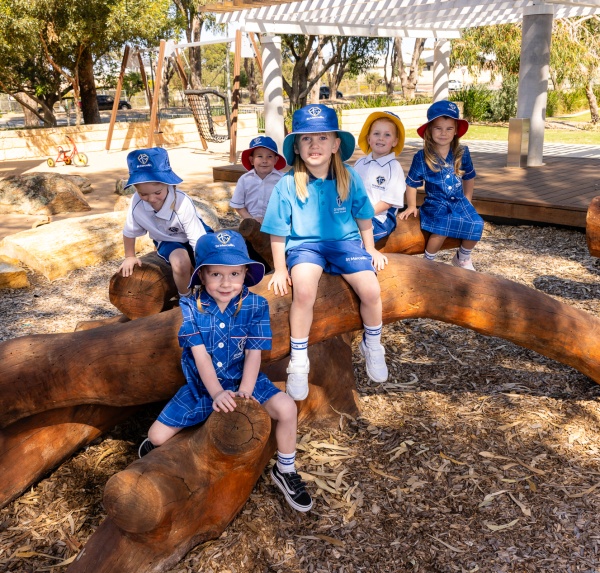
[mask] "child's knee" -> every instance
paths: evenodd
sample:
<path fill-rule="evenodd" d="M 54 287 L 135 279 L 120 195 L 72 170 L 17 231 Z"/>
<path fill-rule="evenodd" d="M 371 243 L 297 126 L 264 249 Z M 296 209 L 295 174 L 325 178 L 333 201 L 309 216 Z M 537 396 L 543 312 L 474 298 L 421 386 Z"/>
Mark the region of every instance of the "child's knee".
<path fill-rule="evenodd" d="M 192 266 L 190 258 L 186 250 L 184 249 L 175 249 L 169 257 L 169 262 L 172 268 L 174 273 L 184 274 L 188 273 L 191 275 L 192 270 Z"/>

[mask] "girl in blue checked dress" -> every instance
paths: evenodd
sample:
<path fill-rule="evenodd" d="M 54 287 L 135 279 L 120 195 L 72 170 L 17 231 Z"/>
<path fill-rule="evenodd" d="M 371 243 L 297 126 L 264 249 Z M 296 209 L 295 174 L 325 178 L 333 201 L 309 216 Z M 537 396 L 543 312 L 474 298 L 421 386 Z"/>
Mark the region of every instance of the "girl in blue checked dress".
<path fill-rule="evenodd" d="M 236 408 L 235 396 L 256 400 L 262 404 L 272 419 L 276 420 L 277 462 L 271 470 L 271 477 L 294 509 L 304 512 L 312 508 L 312 500 L 295 468 L 297 409 L 294 401 L 275 387 L 260 370 L 261 351 L 271 349 L 271 333 L 268 303 L 263 297 L 251 293 L 248 289 L 262 280 L 265 266 L 250 259 L 242 235 L 230 230 L 201 236 L 195 247 L 195 258 L 198 264 L 191 278 L 190 289 L 202 285 L 192 296 L 179 299 L 183 320 L 179 333 L 179 342 L 182 347 L 182 369 L 187 382 L 167 404 L 148 432 L 148 438 L 140 445 L 140 457 L 164 443 L 184 428 L 204 422 L 213 410 L 220 412 L 231 412 Z"/>
<path fill-rule="evenodd" d="M 459 139 L 468 131 L 468 121 L 459 118 L 459 108 L 452 102 L 442 100 L 431 105 L 427 113 L 428 122 L 416 130 L 424 140 L 424 149 L 415 154 L 406 181 L 407 209 L 398 216 L 402 219 L 417 214 L 416 200 L 417 188 L 425 183 L 425 198 L 420 210 L 421 229 L 431 233 L 425 248 L 425 259 L 433 260 L 447 237 L 461 238 L 461 244 L 452 261 L 452 265 L 475 271 L 471 259 L 471 251 L 481 238 L 484 224 L 471 202 L 473 194 L 475 173 L 468 148 L 460 144 Z"/>
<path fill-rule="evenodd" d="M 310 105 L 296 111 L 293 116 L 292 131 L 284 140 L 283 155 L 293 170 L 280 179 L 271 195 L 261 230 L 270 235 L 275 269 L 268 286 L 277 295 L 287 294 L 289 285 L 293 285 L 293 296 L 290 311 L 291 350 L 286 391 L 294 400 L 304 400 L 308 394 L 309 361 L 307 349 L 319 281 L 323 272 L 342 276 L 350 285 L 360 299 L 360 312 L 364 327 L 364 335 L 359 347 L 364 356 L 367 374 L 374 382 L 385 382 L 388 376 L 384 348 L 381 344 L 382 320 L 382 307 L 380 287 L 375 272 L 384 268 L 388 258 L 374 248 L 372 217 L 374 210 L 361 179 L 357 173 L 343 163 L 354 153 L 355 141 L 353 134 L 339 129 L 336 111 L 323 105 Z"/>

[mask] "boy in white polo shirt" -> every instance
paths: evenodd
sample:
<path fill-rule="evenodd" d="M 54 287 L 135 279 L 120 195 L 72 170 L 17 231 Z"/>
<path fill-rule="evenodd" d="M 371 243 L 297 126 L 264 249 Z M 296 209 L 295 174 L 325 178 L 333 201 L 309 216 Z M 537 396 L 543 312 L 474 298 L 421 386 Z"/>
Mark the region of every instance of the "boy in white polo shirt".
<path fill-rule="evenodd" d="M 125 188 L 135 185 L 136 191 L 132 197 L 123 231 L 125 259 L 119 269 L 125 278 L 132 274 L 136 264 L 141 267 L 142 262 L 136 255 L 135 243 L 137 238 L 148 233 L 157 248 L 158 255 L 171 265 L 174 279 L 180 296 L 187 296 L 190 292 L 189 285 L 194 266 L 194 248 L 199 237 L 213 231 L 200 218 L 190 197 L 175 188 L 182 180 L 172 171 L 166 150 L 159 148 L 133 150 L 127 157 L 129 176 Z"/>
<path fill-rule="evenodd" d="M 391 112 L 381 111 L 370 114 L 364 124 L 358 139 L 358 145 L 367 156 L 358 160 L 353 167 L 360 176 L 366 188 L 369 198 L 375 209 L 375 216 L 373 220 L 373 234 L 375 242 L 389 235 L 396 227 L 396 216 L 398 209 L 404 207 L 404 197 L 406 186 L 403 170 L 396 157 L 402 151 L 405 137 L 404 127 L 399 117 Z"/>
<path fill-rule="evenodd" d="M 248 172 L 242 175 L 238 181 L 230 203 L 231 207 L 235 209 L 243 219 L 252 218 L 262 222 L 272 191 L 282 175 L 281 171 L 286 165 L 285 158 L 278 153 L 277 145 L 273 139 L 267 136 L 258 136 L 251 141 L 249 148 L 242 152 L 241 161 Z"/>

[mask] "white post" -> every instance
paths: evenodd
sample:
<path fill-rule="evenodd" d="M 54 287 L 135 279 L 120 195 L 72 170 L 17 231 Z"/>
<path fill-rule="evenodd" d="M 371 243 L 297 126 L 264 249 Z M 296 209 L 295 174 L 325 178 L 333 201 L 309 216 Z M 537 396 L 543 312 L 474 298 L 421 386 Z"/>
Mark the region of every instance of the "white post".
<path fill-rule="evenodd" d="M 449 40 L 445 39 L 435 40 L 434 49 L 433 74 L 433 98 L 434 102 L 441 100 L 448 99 L 449 92 L 448 89 L 449 64 L 451 44 Z"/>
<path fill-rule="evenodd" d="M 553 6 L 541 4 L 524 8 L 518 92 L 517 117 L 529 119 L 530 125 L 528 155 L 527 166 L 543 166 L 543 151 L 550 55 L 550 48 L 554 10 Z"/>
<path fill-rule="evenodd" d="M 277 36 L 261 36 L 263 68 L 264 112 L 265 118 L 265 133 L 277 143 L 280 153 L 282 150 L 283 140 L 285 135 L 283 98 L 283 90 L 281 60 L 281 38 Z"/>

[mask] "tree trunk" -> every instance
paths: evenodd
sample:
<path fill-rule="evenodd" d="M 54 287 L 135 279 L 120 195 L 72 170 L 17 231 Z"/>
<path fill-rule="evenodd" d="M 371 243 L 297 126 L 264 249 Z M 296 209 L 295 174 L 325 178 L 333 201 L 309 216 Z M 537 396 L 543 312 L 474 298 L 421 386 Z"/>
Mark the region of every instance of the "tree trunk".
<path fill-rule="evenodd" d="M 96 124 L 101 123 L 101 119 L 98 108 L 94 75 L 92 54 L 88 47 L 84 49 L 78 62 L 78 69 L 79 87 L 81 99 L 81 108 L 85 124 Z"/>
<path fill-rule="evenodd" d="M 24 116 L 24 122 L 26 127 L 39 127 L 39 116 L 27 107 L 22 105 L 22 108 Z M 24 92 L 20 92 L 18 95 L 19 99 L 26 102 L 30 107 L 34 109 L 38 107 L 38 102 L 32 98 Z"/>
<path fill-rule="evenodd" d="M 596 96 L 593 89 L 594 85 L 593 78 L 590 78 L 586 85 L 586 94 L 589 104 L 590 111 L 591 115 L 591 123 L 595 125 L 600 121 L 600 118 L 597 100 Z"/>
<path fill-rule="evenodd" d="M 137 408 L 110 407 L 98 405 L 83 405 L 46 411 L 18 421 L 0 431 L 0 502 L 0 508 L 4 507 L 48 472 L 70 457 L 73 453 L 90 443 L 105 432 L 124 421 L 133 414 Z"/>
<path fill-rule="evenodd" d="M 258 101 L 258 90 L 257 73 L 254 58 L 244 58 L 244 67 L 248 81 L 247 87 L 249 94 L 249 101 L 251 105 L 256 105 Z"/>
<path fill-rule="evenodd" d="M 142 267 L 136 265 L 130 277 L 125 277 L 119 272 L 115 273 L 111 278 L 109 286 L 109 300 L 118 310 L 131 320 L 158 313 L 168 308 L 172 308 L 171 299 L 177 296 L 178 291 L 174 281 L 171 266 L 154 251 L 141 257 Z"/>
<path fill-rule="evenodd" d="M 406 99 L 412 100 L 415 96 L 416 86 L 418 82 L 420 58 L 424 48 L 425 40 L 424 38 L 416 38 L 413 51 L 409 73 L 407 74 L 401 57 L 399 58 L 401 66 L 400 71 L 400 76 L 403 94 Z"/>
<path fill-rule="evenodd" d="M 81 332 L 27 336 L 0 343 L 0 428 L 25 417 L 51 409 L 86 403 L 125 406 L 142 404 L 171 398 L 183 382 L 177 338 L 182 314 L 177 309 L 126 323 Z M 469 328 L 484 334 L 503 338 L 575 368 L 600 383 L 600 347 L 597 343 L 600 320 L 579 309 L 569 306 L 533 289 L 499 278 L 399 254 L 388 254 L 389 264 L 378 275 L 382 290 L 383 320 L 385 324 L 407 318 L 430 318 Z M 343 333 L 362 329 L 358 298 L 341 277 L 323 274 L 319 285 L 309 341 L 314 344 Z M 289 354 L 289 310 L 292 294 L 276 298 L 267 288 L 268 276 L 253 290 L 269 300 L 273 340 L 272 350 L 262 352 L 266 364 Z"/>
<path fill-rule="evenodd" d="M 586 220 L 586 241 L 590 255 L 596 257 L 600 257 L 600 195 L 591 201 L 587 211 Z"/>

